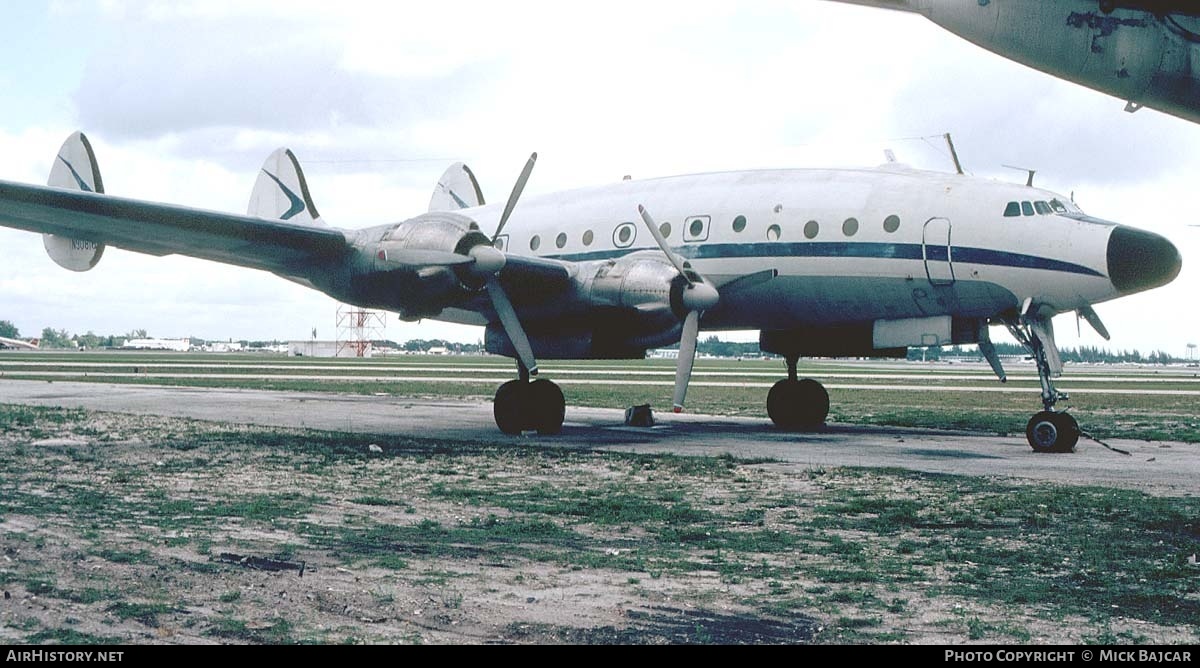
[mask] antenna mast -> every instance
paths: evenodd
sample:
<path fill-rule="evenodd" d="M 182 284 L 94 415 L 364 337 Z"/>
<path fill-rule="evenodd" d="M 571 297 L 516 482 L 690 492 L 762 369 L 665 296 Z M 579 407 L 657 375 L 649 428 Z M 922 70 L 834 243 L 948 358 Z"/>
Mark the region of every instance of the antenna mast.
<path fill-rule="evenodd" d="M 944 136 L 952 157 L 956 170 L 959 175 L 963 175 L 964 171 L 957 155 L 950 133 L 948 131 Z"/>

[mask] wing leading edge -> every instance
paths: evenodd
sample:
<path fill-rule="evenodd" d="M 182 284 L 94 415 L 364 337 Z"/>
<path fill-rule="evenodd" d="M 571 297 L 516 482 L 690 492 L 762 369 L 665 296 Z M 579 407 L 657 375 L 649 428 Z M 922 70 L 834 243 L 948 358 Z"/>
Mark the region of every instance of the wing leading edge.
<path fill-rule="evenodd" d="M 302 269 L 307 265 L 340 256 L 350 246 L 342 230 L 289 223 L 260 218 L 122 198 L 86 192 L 0 181 L 0 224 L 22 230 L 59 235 L 79 240 L 106 244 L 132 251 L 156 255 L 178 254 L 268 271 L 287 276 L 303 275 Z"/>

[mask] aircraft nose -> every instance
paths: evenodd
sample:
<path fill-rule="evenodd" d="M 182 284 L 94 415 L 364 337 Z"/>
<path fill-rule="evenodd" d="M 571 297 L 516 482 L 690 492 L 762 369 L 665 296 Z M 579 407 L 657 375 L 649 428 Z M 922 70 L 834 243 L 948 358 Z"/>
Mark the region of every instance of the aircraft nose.
<path fill-rule="evenodd" d="M 1113 231 L 1108 242 L 1107 259 L 1109 278 L 1116 289 L 1123 293 L 1135 293 L 1164 285 L 1172 281 L 1181 270 L 1182 260 L 1178 250 L 1169 240 L 1155 233 L 1124 226 L 1117 226 Z"/>

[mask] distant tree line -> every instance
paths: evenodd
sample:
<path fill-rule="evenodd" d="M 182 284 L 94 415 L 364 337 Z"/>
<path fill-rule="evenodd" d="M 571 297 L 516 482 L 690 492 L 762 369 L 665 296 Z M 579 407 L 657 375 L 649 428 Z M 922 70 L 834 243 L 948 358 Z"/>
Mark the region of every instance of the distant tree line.
<path fill-rule="evenodd" d="M 1178 363 L 1188 361 L 1160 350 L 1143 355 L 1139 350 L 1111 350 L 1094 346 L 1081 346 L 1077 348 L 1059 348 L 1060 355 L 1064 362 L 1081 363 L 1124 363 L 1163 364 Z M 947 348 L 929 347 L 925 348 L 919 347 L 910 348 L 908 354 L 909 360 L 937 360 L 945 358 L 966 357 L 980 358 L 978 350 L 973 346 L 966 348 L 957 345 Z M 1030 352 L 1018 343 L 994 343 L 998 356 L 1029 356 Z"/>
<path fill-rule="evenodd" d="M 1078 363 L 1119 363 L 1168 364 L 1189 361 L 1160 350 L 1145 354 L 1137 350 L 1111 350 L 1094 346 L 1081 346 L 1077 348 L 1062 348 L 1059 353 L 1064 361 Z M 150 337 L 145 329 L 135 329 L 123 335 L 98 335 L 93 332 L 73 335 L 64 330 L 47 327 L 42 330 L 39 344 L 43 348 L 105 348 L 120 347 L 129 339 Z M 376 348 L 391 348 L 412 352 L 428 352 L 432 349 L 443 348 L 448 352 L 456 354 L 478 354 L 485 351 L 481 343 L 462 343 L 436 339 L 412 339 L 402 343 L 386 340 L 371 341 Z M 758 357 L 761 353 L 758 342 L 738 342 L 722 341 L 715 334 L 699 342 L 697 348 L 699 354 L 718 357 Z M 934 360 L 968 357 L 979 358 L 979 353 L 974 346 L 966 347 L 957 345 L 948 348 L 930 347 L 913 347 L 908 350 L 908 360 Z M 995 343 L 997 354 L 1003 356 L 1029 356 L 1029 351 L 1016 343 Z M 0 319 L 0 337 L 21 338 L 18 328 L 10 321 Z M 280 345 L 284 342 L 278 340 L 262 341 L 239 340 L 244 348 L 266 348 Z M 191 345 L 199 346 L 210 342 L 191 337 Z"/>

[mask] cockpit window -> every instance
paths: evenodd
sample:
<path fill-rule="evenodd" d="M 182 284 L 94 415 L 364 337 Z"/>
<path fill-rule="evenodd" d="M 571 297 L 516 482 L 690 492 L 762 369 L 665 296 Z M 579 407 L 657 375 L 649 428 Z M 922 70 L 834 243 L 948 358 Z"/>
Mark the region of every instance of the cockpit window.
<path fill-rule="evenodd" d="M 1034 207 L 1031 202 L 1027 201 L 1022 201 L 1021 206 L 1022 214 L 1025 216 L 1031 216 L 1035 215 Z"/>
<path fill-rule="evenodd" d="M 1004 217 L 1017 217 L 1021 215 L 1020 205 L 1019 202 L 1012 201 L 1007 204 L 1004 213 Z"/>
<path fill-rule="evenodd" d="M 1054 199 L 1049 202 L 1050 206 L 1055 213 L 1062 214 L 1068 212 L 1067 208 L 1057 199 Z"/>
<path fill-rule="evenodd" d="M 1048 215 L 1052 212 L 1048 203 L 1044 201 L 1036 201 L 1034 203 L 1036 211 L 1039 215 Z"/>

